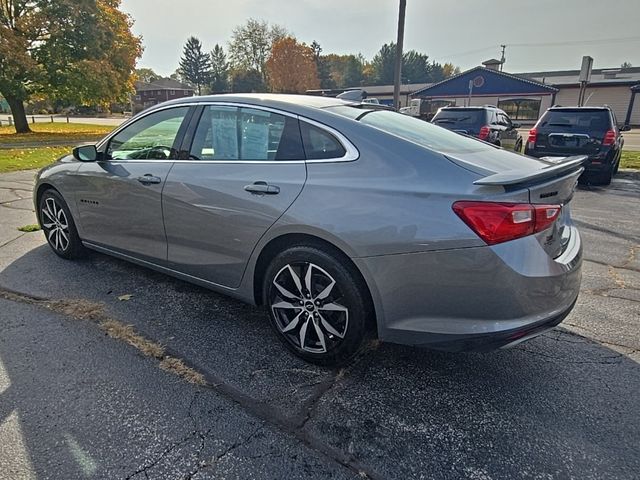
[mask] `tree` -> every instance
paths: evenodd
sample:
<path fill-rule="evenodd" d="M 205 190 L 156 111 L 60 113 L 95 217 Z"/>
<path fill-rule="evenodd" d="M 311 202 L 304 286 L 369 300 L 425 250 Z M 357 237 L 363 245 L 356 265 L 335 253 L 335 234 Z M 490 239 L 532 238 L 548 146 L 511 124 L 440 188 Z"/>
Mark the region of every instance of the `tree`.
<path fill-rule="evenodd" d="M 311 45 L 311 47 L 314 53 L 314 58 L 316 65 L 320 87 L 324 89 L 332 89 L 337 87 L 331 76 L 330 64 L 326 56 L 321 55 L 322 49 L 319 43 L 314 40 Z"/>
<path fill-rule="evenodd" d="M 263 80 L 262 74 L 256 70 L 252 69 L 235 69 L 230 72 L 231 80 L 231 92 L 238 93 L 265 92 L 266 90 L 266 86 Z"/>
<path fill-rule="evenodd" d="M 249 19 L 246 24 L 236 27 L 233 31 L 228 50 L 231 63 L 235 70 L 253 70 L 258 72 L 262 76 L 262 80 L 266 85 L 266 79 L 265 64 L 275 42 L 287 36 L 288 34 L 285 28 L 278 25 L 274 25 L 270 26 L 266 21 L 261 21 L 253 19 Z"/>
<path fill-rule="evenodd" d="M 329 70 L 330 78 L 334 88 L 345 88 L 363 85 L 364 76 L 363 72 L 364 68 L 364 58 L 360 55 L 345 55 L 329 54 L 322 57 L 323 61 L 327 64 Z"/>
<path fill-rule="evenodd" d="M 443 66 L 438 63 L 428 61 L 428 55 L 420 53 L 414 50 L 411 50 L 403 53 L 402 66 L 402 76 L 403 82 L 412 83 L 419 83 L 436 82 L 445 79 Z M 394 78 L 394 68 L 396 51 L 395 44 L 392 42 L 388 44 L 384 44 L 374 57 L 371 63 L 372 76 L 375 83 L 383 85 L 393 84 Z"/>
<path fill-rule="evenodd" d="M 304 93 L 307 89 L 319 88 L 319 83 L 313 48 L 298 42 L 294 37 L 286 37 L 275 42 L 272 48 L 271 54 L 265 64 L 265 68 L 272 91 L 280 93 Z"/>
<path fill-rule="evenodd" d="M 394 80 L 394 66 L 396 50 L 395 45 L 392 41 L 391 43 L 383 45 L 373 58 L 372 63 L 374 81 L 381 85 L 393 84 Z"/>
<path fill-rule="evenodd" d="M 229 63 L 227 62 L 226 55 L 222 47 L 217 43 L 210 54 L 211 60 L 210 88 L 212 92 L 224 92 L 228 90 L 229 86 Z"/>
<path fill-rule="evenodd" d="M 211 63 L 209 55 L 202 51 L 202 44 L 197 37 L 191 36 L 188 39 L 183 49 L 183 54 L 180 61 L 180 69 L 181 73 L 185 79 L 196 87 L 199 95 L 201 94 L 201 87 L 209 82 L 211 71 Z"/>
<path fill-rule="evenodd" d="M 162 77 L 154 72 L 152 68 L 136 68 L 135 72 L 137 79 L 143 82 L 151 83 L 158 79 Z"/>
<path fill-rule="evenodd" d="M 142 52 L 141 39 L 131 33 L 132 19 L 119 10 L 120 0 L 62 0 L 58 1 L 42 0 L 10 0 L 0 2 L 0 93 L 9 103 L 17 132 L 25 133 L 30 131 L 25 115 L 24 102 L 34 95 L 50 98 L 54 102 L 62 100 L 81 104 L 96 103 L 104 105 L 123 99 L 133 88 L 135 62 Z"/>
<path fill-rule="evenodd" d="M 451 77 L 451 76 L 460 74 L 461 72 L 460 67 L 456 66 L 449 62 L 447 62 L 442 66 L 443 70 L 443 74 L 445 78 Z"/>
<path fill-rule="evenodd" d="M 630 62 L 626 61 L 621 64 L 621 68 L 625 69 L 628 68 L 632 68 L 632 64 Z"/>

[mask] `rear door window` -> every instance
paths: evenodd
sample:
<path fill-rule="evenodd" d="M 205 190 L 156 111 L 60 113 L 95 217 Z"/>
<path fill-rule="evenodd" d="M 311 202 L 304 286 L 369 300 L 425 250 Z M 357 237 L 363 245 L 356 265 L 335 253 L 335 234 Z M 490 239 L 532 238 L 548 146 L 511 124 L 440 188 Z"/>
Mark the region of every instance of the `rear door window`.
<path fill-rule="evenodd" d="M 228 106 L 215 106 L 211 105 L 204 108 L 194 136 L 190 151 L 189 158 L 195 160 L 247 161 L 304 160 L 304 152 L 297 119 L 269 111 L 251 108 Z"/>

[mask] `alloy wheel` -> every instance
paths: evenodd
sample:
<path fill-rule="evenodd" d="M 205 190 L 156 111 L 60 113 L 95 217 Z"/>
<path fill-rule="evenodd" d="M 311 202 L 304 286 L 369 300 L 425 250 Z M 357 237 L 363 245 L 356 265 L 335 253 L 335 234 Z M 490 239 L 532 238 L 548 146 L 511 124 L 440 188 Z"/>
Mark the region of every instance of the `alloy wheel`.
<path fill-rule="evenodd" d="M 344 299 L 339 286 L 334 279 L 327 271 L 312 263 L 291 263 L 281 268 L 275 276 L 270 289 L 270 306 L 278 329 L 294 346 L 306 352 L 318 354 L 326 353 L 338 344 L 345 336 L 349 322 L 349 309 L 343 305 Z"/>
<path fill-rule="evenodd" d="M 45 201 L 41 209 L 41 215 L 42 227 L 44 228 L 48 241 L 53 248 L 61 252 L 66 251 L 69 246 L 70 240 L 69 223 L 66 215 L 64 211 L 54 198 L 50 197 L 45 199 Z"/>

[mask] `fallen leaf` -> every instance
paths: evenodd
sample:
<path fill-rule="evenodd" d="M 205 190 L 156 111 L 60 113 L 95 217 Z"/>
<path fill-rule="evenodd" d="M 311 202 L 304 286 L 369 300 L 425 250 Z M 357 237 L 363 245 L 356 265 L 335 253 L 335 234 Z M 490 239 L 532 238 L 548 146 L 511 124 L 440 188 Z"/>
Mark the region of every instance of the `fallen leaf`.
<path fill-rule="evenodd" d="M 116 297 L 121 301 L 126 301 L 130 300 L 133 296 L 132 294 L 126 294 Z"/>

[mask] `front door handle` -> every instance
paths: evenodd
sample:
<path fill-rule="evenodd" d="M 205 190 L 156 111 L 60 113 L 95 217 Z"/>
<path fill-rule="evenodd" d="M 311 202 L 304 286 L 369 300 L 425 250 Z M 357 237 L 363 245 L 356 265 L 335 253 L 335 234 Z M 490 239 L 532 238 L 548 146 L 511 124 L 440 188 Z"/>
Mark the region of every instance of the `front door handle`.
<path fill-rule="evenodd" d="M 154 176 L 151 174 L 146 174 L 137 178 L 138 181 L 143 184 L 160 184 L 162 180 L 161 179 L 160 177 Z"/>
<path fill-rule="evenodd" d="M 257 181 L 252 184 L 244 186 L 244 190 L 256 194 L 265 194 L 272 195 L 280 193 L 280 188 L 275 185 L 270 185 L 263 181 Z"/>

